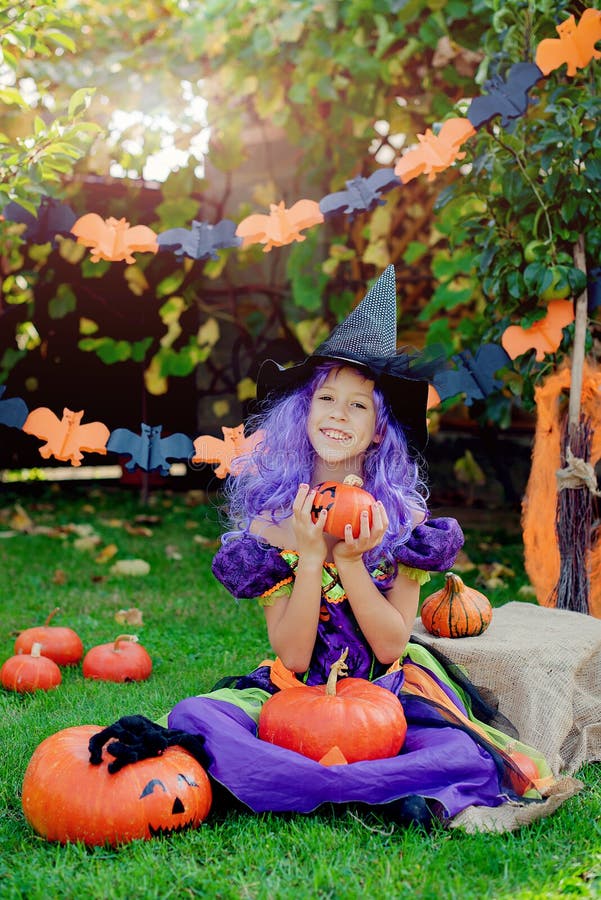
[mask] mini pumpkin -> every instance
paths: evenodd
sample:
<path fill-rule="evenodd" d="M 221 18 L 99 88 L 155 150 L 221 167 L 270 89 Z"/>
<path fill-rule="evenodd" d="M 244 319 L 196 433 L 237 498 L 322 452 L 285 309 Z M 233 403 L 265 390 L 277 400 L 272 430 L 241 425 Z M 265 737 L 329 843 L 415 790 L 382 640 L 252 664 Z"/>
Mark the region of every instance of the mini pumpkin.
<path fill-rule="evenodd" d="M 58 665 L 52 660 L 41 655 L 41 644 L 35 643 L 31 649 L 31 653 L 19 653 L 6 660 L 0 669 L 0 682 L 4 688 L 21 693 L 32 692 L 39 690 L 50 690 L 60 685 L 62 678 Z"/>
<path fill-rule="evenodd" d="M 82 641 L 78 634 L 70 627 L 51 625 L 51 621 L 60 610 L 57 606 L 48 616 L 44 625 L 31 627 L 22 631 L 15 640 L 14 650 L 15 654 L 24 653 L 30 653 L 34 643 L 41 643 L 41 655 L 52 660 L 58 665 L 75 665 L 82 659 L 84 649 Z"/>
<path fill-rule="evenodd" d="M 258 732 L 261 739 L 295 751 L 326 765 L 390 757 L 398 754 L 404 742 L 407 726 L 403 708 L 397 696 L 389 691 L 364 679 L 351 677 L 337 683 L 338 676 L 346 671 L 348 647 L 332 667 L 326 684 L 285 688 L 268 699 L 261 709 Z"/>
<path fill-rule="evenodd" d="M 147 679 L 152 671 L 152 660 L 145 648 L 139 643 L 136 635 L 121 634 L 112 642 L 95 646 L 90 649 L 84 658 L 82 669 L 84 677 L 92 679 L 117 682 L 138 681 Z"/>
<path fill-rule="evenodd" d="M 81 725 L 62 730 L 45 739 L 35 750 L 26 769 L 22 790 L 22 806 L 25 817 L 37 833 L 48 840 L 63 843 L 80 841 L 87 845 L 116 844 L 196 827 L 206 818 L 211 807 L 212 795 L 209 779 L 201 765 L 183 747 L 168 747 L 161 756 L 141 760 L 126 766 L 114 774 L 109 773 L 106 759 L 99 765 L 92 765 L 89 760 L 88 744 L 91 737 L 103 729 L 96 725 Z"/>
<path fill-rule="evenodd" d="M 435 636 L 453 638 L 476 636 L 485 631 L 492 619 L 492 607 L 487 597 L 478 591 L 465 585 L 461 578 L 450 571 L 445 576 L 445 584 L 443 588 L 431 594 L 424 600 L 421 610 L 421 620 L 427 631 Z"/>
<path fill-rule="evenodd" d="M 345 528 L 347 524 L 351 525 L 354 538 L 359 537 L 361 514 L 364 510 L 368 512 L 370 527 L 372 522 L 371 508 L 375 501 L 372 495 L 362 488 L 363 480 L 357 475 L 347 475 L 342 482 L 330 481 L 322 482 L 316 486 L 316 492 L 311 511 L 311 519 L 316 522 L 322 509 L 327 509 L 327 514 L 324 531 L 342 540 L 345 536 Z"/>

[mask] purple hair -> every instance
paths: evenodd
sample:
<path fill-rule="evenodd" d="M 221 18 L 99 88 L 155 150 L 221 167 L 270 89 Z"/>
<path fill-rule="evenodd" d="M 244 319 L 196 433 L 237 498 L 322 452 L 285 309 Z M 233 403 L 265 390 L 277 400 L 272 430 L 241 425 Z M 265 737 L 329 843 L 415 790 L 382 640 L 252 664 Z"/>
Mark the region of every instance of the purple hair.
<path fill-rule="evenodd" d="M 312 377 L 293 392 L 277 398 L 271 406 L 251 418 L 247 424 L 250 430 L 263 429 L 264 437 L 251 454 L 239 459 L 239 473 L 226 483 L 230 523 L 236 533 L 247 533 L 252 521 L 262 513 L 268 512 L 275 523 L 291 515 L 292 505 L 300 483 L 311 484 L 316 454 L 307 436 L 307 421 L 314 392 L 322 386 L 331 371 L 340 368 L 340 362 L 327 362 L 315 368 Z M 390 523 L 389 527 L 380 545 L 364 555 L 367 567 L 374 567 L 385 558 L 396 575 L 395 548 L 407 541 L 413 527 L 413 512 L 427 516 L 427 488 L 421 477 L 418 463 L 410 457 L 401 424 L 391 415 L 383 393 L 377 387 L 373 389 L 376 418 L 375 431 L 382 439 L 369 447 L 365 454 L 362 476 L 365 489 L 384 504 Z"/>

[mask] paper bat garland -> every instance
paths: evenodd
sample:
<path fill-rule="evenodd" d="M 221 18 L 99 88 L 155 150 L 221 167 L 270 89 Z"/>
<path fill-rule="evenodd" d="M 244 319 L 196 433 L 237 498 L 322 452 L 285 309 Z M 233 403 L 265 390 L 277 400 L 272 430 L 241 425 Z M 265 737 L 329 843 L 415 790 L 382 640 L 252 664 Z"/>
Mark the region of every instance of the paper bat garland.
<path fill-rule="evenodd" d="M 266 244 L 263 249 L 266 253 L 274 246 L 282 246 L 297 241 L 305 241 L 305 236 L 301 234 L 302 229 L 324 222 L 324 217 L 317 202 L 311 200 L 303 199 L 298 201 L 287 210 L 283 200 L 278 204 L 270 204 L 270 215 L 254 214 L 249 216 L 242 220 L 237 227 L 236 234 L 243 239 L 243 247 L 256 243 Z"/>
<path fill-rule="evenodd" d="M 452 357 L 457 366 L 456 370 L 446 370 L 436 373 L 432 379 L 434 387 L 441 400 L 446 399 L 460 393 L 465 393 L 465 406 L 470 406 L 474 400 L 482 400 L 494 390 L 502 386 L 503 382 L 493 376 L 500 369 L 509 364 L 510 358 L 506 352 L 501 346 L 493 344 L 483 344 L 474 356 L 468 349 Z"/>
<path fill-rule="evenodd" d="M 574 76 L 578 70 L 587 66 L 592 59 L 601 59 L 601 53 L 595 49 L 595 43 L 601 39 L 601 11 L 594 9 L 586 9 L 582 14 L 577 26 L 573 15 L 555 28 L 560 38 L 543 39 L 537 46 L 535 57 L 536 63 L 545 75 L 567 63 L 567 76 Z"/>
<path fill-rule="evenodd" d="M 469 119 L 456 117 L 445 121 L 436 136 L 429 128 L 423 135 L 418 134 L 419 147 L 407 152 L 397 163 L 394 170 L 404 184 L 421 174 L 425 173 L 430 181 L 434 179 L 436 174 L 448 168 L 452 163 L 465 157 L 465 153 L 459 151 L 461 146 L 471 135 L 475 134 L 475 130 Z"/>
<path fill-rule="evenodd" d="M 498 75 L 486 81 L 483 86 L 487 93 L 473 99 L 468 110 L 467 117 L 473 126 L 477 128 L 499 115 L 501 116 L 501 125 L 504 129 L 509 125 L 511 120 L 522 116 L 526 111 L 530 102 L 528 92 L 536 83 L 544 77 L 542 72 L 538 66 L 527 62 L 513 65 L 507 75 L 506 82 Z"/>
<path fill-rule="evenodd" d="M 232 428 L 222 427 L 223 440 L 209 435 L 201 435 L 194 440 L 194 455 L 192 459 L 192 464 L 207 463 L 219 463 L 214 472 L 217 477 L 222 478 L 231 473 L 236 475 L 236 467 L 235 460 L 240 457 L 251 452 L 259 444 L 263 437 L 263 431 L 256 431 L 248 437 L 244 437 L 244 424 Z"/>
<path fill-rule="evenodd" d="M 105 220 L 97 214 L 89 213 L 76 220 L 70 232 L 77 237 L 77 242 L 91 249 L 91 258 L 93 262 L 97 262 L 101 259 L 112 261 L 119 261 L 123 260 L 129 264 L 135 263 L 135 259 L 132 254 L 137 251 L 143 251 L 156 253 L 158 249 L 157 236 L 151 229 L 143 225 L 130 227 L 129 222 L 123 218 L 118 220 L 111 217 Z"/>
<path fill-rule="evenodd" d="M 132 458 L 124 465 L 128 471 L 132 471 L 137 467 L 145 471 L 158 470 L 161 475 L 165 476 L 169 474 L 170 468 L 169 460 L 174 461 L 183 459 L 188 460 L 193 452 L 194 448 L 191 439 L 183 433 L 177 433 L 161 438 L 162 426 L 152 426 L 142 423 L 140 436 L 127 428 L 119 428 L 112 432 L 107 444 L 107 449 L 119 454 L 128 455 Z"/>
<path fill-rule="evenodd" d="M 161 249 L 172 251 L 178 259 L 185 255 L 193 259 L 201 259 L 205 258 L 218 259 L 218 254 L 216 250 L 226 248 L 240 246 L 243 240 L 236 235 L 236 225 L 232 220 L 225 219 L 214 225 L 203 222 L 193 221 L 190 229 L 182 228 L 176 228 L 170 229 L 158 235 L 158 244 Z"/>
<path fill-rule="evenodd" d="M 14 398 L 2 399 L 4 393 L 6 389 L 5 386 L 0 386 L 0 423 L 18 429 L 22 429 L 29 412 L 27 405 L 21 398 Z"/>
<path fill-rule="evenodd" d="M 546 316 L 528 328 L 515 325 L 509 326 L 502 335 L 502 345 L 512 360 L 531 349 L 536 349 L 536 361 L 542 361 L 546 353 L 552 353 L 557 350 L 561 342 L 563 334 L 563 329 L 574 321 L 574 308 L 571 300 L 555 300 L 549 302 Z"/>
<path fill-rule="evenodd" d="M 346 190 L 335 192 L 324 197 L 319 203 L 319 207 L 324 216 L 335 215 L 340 213 L 351 214 L 356 212 L 369 211 L 385 202 L 380 198 L 381 193 L 388 191 L 402 183 L 392 168 L 378 170 L 368 177 L 359 176 L 346 182 Z"/>
<path fill-rule="evenodd" d="M 34 215 L 14 201 L 9 202 L 3 211 L 4 218 L 10 221 L 27 225 L 22 237 L 32 242 L 42 244 L 50 241 L 55 247 L 56 243 L 55 237 L 59 234 L 68 235 L 77 217 L 70 207 L 53 198 L 43 197 L 37 211 L 37 215 Z"/>
<path fill-rule="evenodd" d="M 38 451 L 44 460 L 52 456 L 61 461 L 71 461 L 73 466 L 80 466 L 83 458 L 82 451 L 106 454 L 107 450 L 106 446 L 110 433 L 108 429 L 103 423 L 93 422 L 82 425 L 81 422 L 84 411 L 74 412 L 64 407 L 62 419 L 58 418 L 53 411 L 44 407 L 40 407 L 30 412 L 22 427 L 23 431 L 47 441 Z"/>

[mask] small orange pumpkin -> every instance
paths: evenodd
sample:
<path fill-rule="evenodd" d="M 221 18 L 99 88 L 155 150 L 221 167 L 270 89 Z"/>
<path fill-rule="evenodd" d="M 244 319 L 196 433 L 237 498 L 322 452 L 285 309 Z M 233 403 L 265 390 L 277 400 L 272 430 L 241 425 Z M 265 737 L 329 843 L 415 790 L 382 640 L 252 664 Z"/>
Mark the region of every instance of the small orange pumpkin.
<path fill-rule="evenodd" d="M 395 694 L 362 678 L 349 678 L 337 684 L 338 675 L 345 672 L 348 647 L 332 667 L 326 684 L 285 688 L 268 699 L 261 709 L 258 733 L 261 739 L 297 752 L 324 764 L 351 762 L 391 757 L 398 754 L 404 742 L 407 728 L 403 707 Z"/>
<path fill-rule="evenodd" d="M 370 527 L 372 523 L 371 507 L 376 502 L 370 493 L 362 489 L 363 480 L 358 476 L 354 475 L 347 475 L 342 482 L 330 481 L 322 482 L 316 486 L 316 492 L 311 511 L 312 522 L 316 522 L 321 511 L 326 508 L 327 514 L 324 531 L 342 540 L 345 536 L 345 526 L 349 523 L 352 527 L 353 537 L 357 538 L 359 534 L 361 514 L 364 510 L 368 510 Z"/>
<path fill-rule="evenodd" d="M 211 806 L 212 794 L 208 776 L 200 764 L 183 747 L 168 747 L 161 756 L 140 760 L 112 774 L 108 772 L 107 760 L 103 759 L 100 765 L 90 764 L 88 744 L 91 737 L 103 729 L 96 725 L 82 725 L 64 729 L 46 738 L 34 751 L 25 773 L 22 790 L 22 805 L 25 817 L 37 833 L 48 840 L 63 843 L 80 841 L 87 845 L 117 844 L 198 826 L 207 816 Z"/>
<path fill-rule="evenodd" d="M 60 670 L 55 662 L 41 655 L 41 643 L 35 643 L 31 649 L 31 653 L 20 653 L 11 657 L 5 661 L 0 669 L 0 682 L 4 688 L 22 693 L 31 692 L 38 690 L 50 690 L 60 685 L 62 678 Z"/>
<path fill-rule="evenodd" d="M 421 609 L 421 619 L 424 626 L 429 633 L 440 637 L 455 638 L 479 635 L 486 630 L 492 620 L 492 607 L 487 597 L 476 590 L 465 585 L 459 576 L 451 572 L 446 574 L 445 586 L 425 599 Z"/>
<path fill-rule="evenodd" d="M 82 671 L 85 678 L 116 682 L 126 682 L 146 680 L 152 672 L 152 660 L 145 648 L 139 644 L 137 636 L 124 634 L 119 636 L 112 642 L 92 647 L 85 656 L 82 667 Z"/>
<path fill-rule="evenodd" d="M 83 655 L 83 644 L 78 634 L 70 627 L 50 625 L 51 621 L 60 608 L 56 607 L 48 616 L 44 625 L 31 627 L 21 632 L 15 640 L 14 649 L 15 654 L 24 653 L 29 653 L 34 643 L 41 643 L 41 655 L 52 660 L 58 665 L 73 665 L 78 663 Z"/>

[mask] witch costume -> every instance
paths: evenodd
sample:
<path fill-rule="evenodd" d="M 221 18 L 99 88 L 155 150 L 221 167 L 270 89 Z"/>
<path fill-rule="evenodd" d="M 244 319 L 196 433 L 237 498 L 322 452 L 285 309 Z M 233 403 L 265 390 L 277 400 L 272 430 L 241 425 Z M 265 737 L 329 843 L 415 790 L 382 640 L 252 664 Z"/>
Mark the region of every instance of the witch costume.
<path fill-rule="evenodd" d="M 399 662 L 388 667 L 377 660 L 358 625 L 334 564 L 326 562 L 322 571 L 320 615 L 313 654 L 307 672 L 294 674 L 285 669 L 280 660 L 267 660 L 247 676 L 223 678 L 210 693 L 181 700 L 168 715 L 168 728 L 203 736 L 209 775 L 251 810 L 311 812 L 326 803 L 393 807 L 405 798 L 425 798 L 429 810 L 446 820 L 471 805 L 497 806 L 508 801 L 536 802 L 541 796 L 537 789 L 553 778 L 544 757 L 519 742 L 512 725 L 484 701 L 462 671 L 412 637 Z M 394 693 L 401 700 L 408 726 L 405 743 L 396 757 L 327 766 L 292 751 L 258 739 L 257 726 L 261 706 L 272 694 L 293 684 L 325 684 L 331 667 L 347 647 L 348 676 L 367 679 Z M 365 370 L 386 397 L 392 414 L 400 421 L 414 450 L 422 451 L 427 439 L 426 421 L 427 381 L 418 378 L 409 357 L 396 351 L 396 297 L 394 269 L 390 266 L 349 316 L 313 354 L 300 364 L 285 369 L 269 359 L 260 369 L 257 390 L 259 401 L 293 390 L 309 378 L 315 366 L 329 359 Z M 213 573 L 235 598 L 255 598 L 264 606 L 292 593 L 298 553 L 268 545 L 250 533 L 242 533 L 223 542 L 213 561 Z M 464 538 L 455 518 L 431 518 L 414 528 L 408 541 L 397 550 L 397 569 L 422 584 L 429 579 L 429 571 L 444 572 L 452 566 Z M 535 785 L 511 758 L 516 749 L 533 760 L 539 776 Z M 389 573 L 383 564 L 370 572 L 375 585 L 386 584 Z"/>

